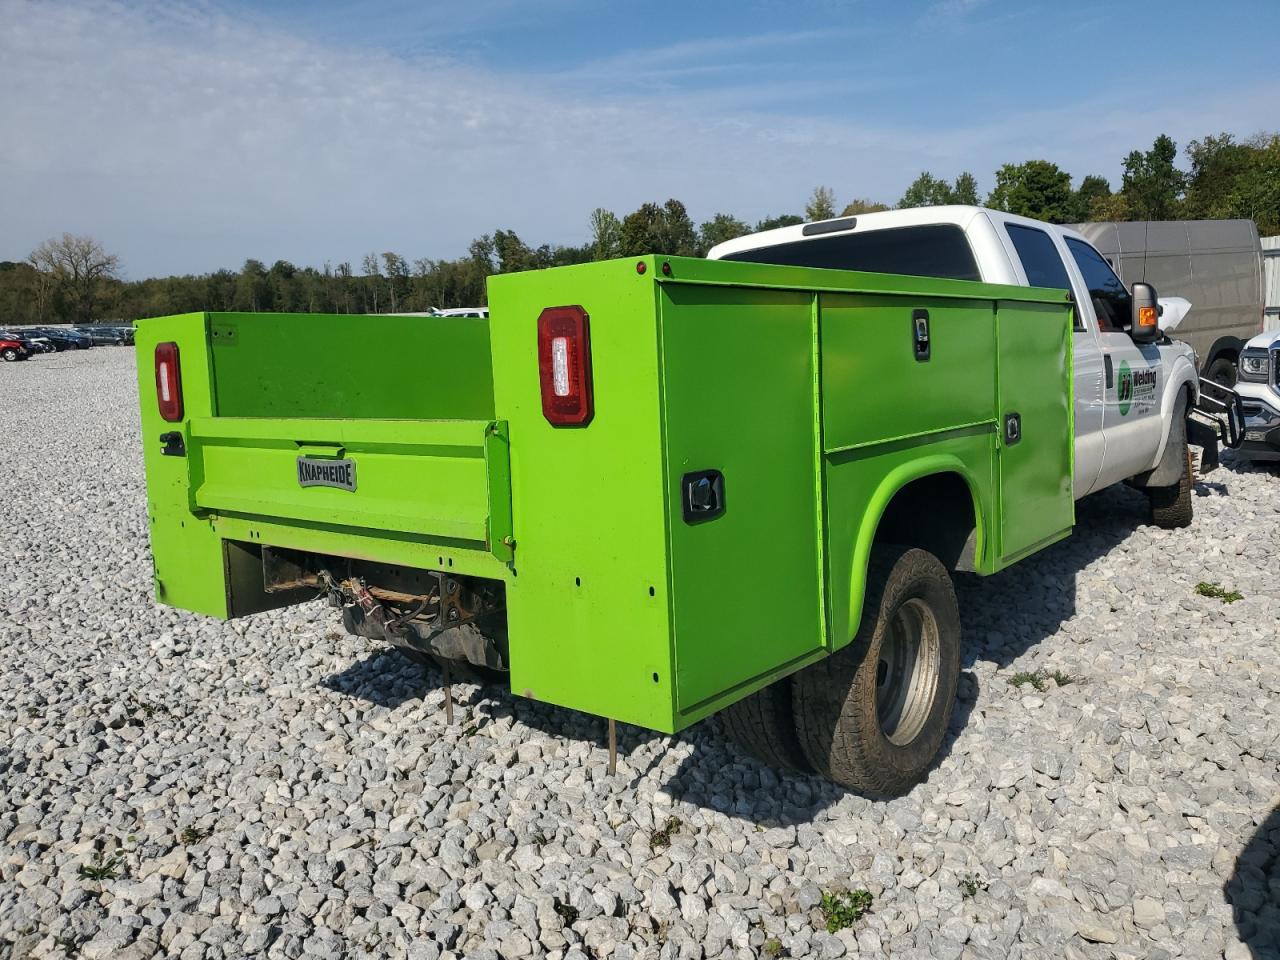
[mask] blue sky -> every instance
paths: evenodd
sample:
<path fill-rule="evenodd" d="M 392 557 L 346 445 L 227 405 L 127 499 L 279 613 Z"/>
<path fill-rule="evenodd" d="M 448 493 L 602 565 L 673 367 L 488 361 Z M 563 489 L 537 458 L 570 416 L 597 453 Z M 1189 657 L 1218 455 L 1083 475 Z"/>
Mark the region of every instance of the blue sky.
<path fill-rule="evenodd" d="M 750 220 L 800 208 L 816 183 L 831 185 L 840 202 L 860 196 L 892 203 L 922 169 L 947 178 L 969 169 L 987 190 L 1000 163 L 1050 158 L 1078 177 L 1098 172 L 1117 183 L 1124 154 L 1166 131 L 1180 144 L 1208 133 L 1280 130 L 1280 73 L 1269 65 L 1280 28 L 1280 2 L 1106 2 L 746 0 L 737 3 L 631 4 L 578 0 L 434 2 L 160 2 L 0 0 L 0 130 L 0 259 L 21 259 L 43 238 L 65 231 L 92 233 L 118 253 L 130 277 L 237 267 L 245 257 L 318 265 L 391 249 L 411 258 L 459 256 L 472 236 L 510 227 L 531 243 L 584 241 L 589 210 L 602 205 L 623 214 L 644 201 L 679 197 L 699 221 L 723 210 Z"/>

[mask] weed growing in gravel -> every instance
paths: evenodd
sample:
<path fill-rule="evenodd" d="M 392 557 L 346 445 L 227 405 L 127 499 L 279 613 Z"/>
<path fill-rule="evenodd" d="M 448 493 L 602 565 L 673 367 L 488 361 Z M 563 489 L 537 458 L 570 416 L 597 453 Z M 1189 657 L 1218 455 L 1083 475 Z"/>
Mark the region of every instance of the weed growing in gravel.
<path fill-rule="evenodd" d="M 678 817 L 669 816 L 661 828 L 653 832 L 650 837 L 650 844 L 651 850 L 655 851 L 670 845 L 672 837 L 682 826 L 682 822 Z"/>
<path fill-rule="evenodd" d="M 1227 604 L 1243 599 L 1243 594 L 1235 590 L 1227 591 L 1219 583 L 1199 582 L 1195 589 L 1196 593 L 1201 596 L 1218 599 Z"/>
<path fill-rule="evenodd" d="M 762 952 L 766 957 L 777 958 L 782 956 L 783 948 L 781 941 L 778 938 L 774 937 L 765 941 L 762 947 Z"/>
<path fill-rule="evenodd" d="M 570 926 L 577 921 L 580 912 L 570 904 L 557 900 L 554 905 L 555 912 L 559 916 L 566 927 Z"/>
<path fill-rule="evenodd" d="M 819 907 L 826 922 L 826 929 L 830 934 L 853 926 L 871 907 L 873 900 L 872 894 L 864 888 L 852 891 L 823 893 Z"/>
<path fill-rule="evenodd" d="M 1038 692 L 1044 692 L 1046 688 L 1046 680 L 1052 678 L 1059 688 L 1076 682 L 1077 678 L 1059 669 L 1049 672 L 1039 669 L 1031 672 L 1016 672 L 1010 679 L 1010 685 L 1020 688 L 1024 685 L 1030 685 Z"/>
<path fill-rule="evenodd" d="M 94 861 L 88 864 L 82 864 L 79 869 L 79 875 L 83 878 L 96 881 L 110 880 L 117 879 L 120 875 L 119 871 L 122 864 L 121 858 L 116 854 L 104 860 L 101 850 L 95 854 Z"/>
<path fill-rule="evenodd" d="M 200 842 L 208 838 L 212 833 L 211 829 L 202 828 L 194 825 L 189 825 L 182 830 L 179 836 L 182 843 L 186 845 L 192 845 Z"/>
<path fill-rule="evenodd" d="M 988 882 L 978 874 L 968 873 L 960 876 L 959 881 L 959 885 L 962 891 L 962 896 L 967 899 L 975 897 L 979 892 L 984 891 L 988 888 Z"/>
<path fill-rule="evenodd" d="M 63 952 L 68 957 L 77 956 L 82 942 L 81 938 L 69 934 L 55 937 L 54 942 Z"/>
<path fill-rule="evenodd" d="M 1029 684 L 1038 692 L 1043 692 L 1045 688 L 1044 680 L 1046 675 L 1041 671 L 1038 670 L 1033 672 L 1017 672 L 1011 677 L 1009 682 L 1014 686 L 1020 688 L 1024 685 Z"/>
<path fill-rule="evenodd" d="M 544 833 L 538 832 L 532 839 L 532 843 L 540 849 L 545 846 L 550 842 Z"/>

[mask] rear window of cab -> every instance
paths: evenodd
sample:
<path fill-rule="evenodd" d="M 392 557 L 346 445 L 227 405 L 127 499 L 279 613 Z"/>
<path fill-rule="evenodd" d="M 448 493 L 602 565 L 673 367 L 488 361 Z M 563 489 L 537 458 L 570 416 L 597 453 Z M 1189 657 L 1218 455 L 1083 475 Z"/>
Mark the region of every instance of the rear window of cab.
<path fill-rule="evenodd" d="M 822 236 L 735 252 L 724 256 L 723 260 L 829 269 L 850 270 L 948 279 L 981 280 L 973 252 L 962 228 L 953 224 L 929 224 Z"/>

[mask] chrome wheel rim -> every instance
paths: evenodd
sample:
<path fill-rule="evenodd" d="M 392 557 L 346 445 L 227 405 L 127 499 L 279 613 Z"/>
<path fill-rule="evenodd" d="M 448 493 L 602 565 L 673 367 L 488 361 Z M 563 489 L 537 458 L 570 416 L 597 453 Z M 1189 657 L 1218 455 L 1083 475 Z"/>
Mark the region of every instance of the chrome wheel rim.
<path fill-rule="evenodd" d="M 893 745 L 904 746 L 914 740 L 925 726 L 936 697 L 940 667 L 940 646 L 937 622 L 929 608 L 922 600 L 913 598 L 905 602 L 894 612 L 880 646 L 876 675 L 876 699 L 877 715 L 882 733 Z"/>

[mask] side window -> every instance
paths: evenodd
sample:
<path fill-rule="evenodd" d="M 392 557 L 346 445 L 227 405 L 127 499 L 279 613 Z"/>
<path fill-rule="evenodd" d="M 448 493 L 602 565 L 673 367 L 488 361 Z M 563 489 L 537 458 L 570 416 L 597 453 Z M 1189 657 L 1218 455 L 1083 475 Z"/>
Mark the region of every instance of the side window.
<path fill-rule="evenodd" d="M 1131 295 L 1124 285 L 1101 255 L 1090 245 L 1077 239 L 1067 238 L 1067 246 L 1083 277 L 1097 316 L 1100 330 L 1107 332 L 1123 331 L 1129 329 L 1131 322 Z"/>
<path fill-rule="evenodd" d="M 1031 286 L 1071 289 L 1069 278 L 1059 253 L 1051 238 L 1043 230 L 1006 222 L 1005 229 L 1018 255 Z M 1073 331 L 1082 333 L 1085 329 L 1078 310 L 1073 310 Z"/>

